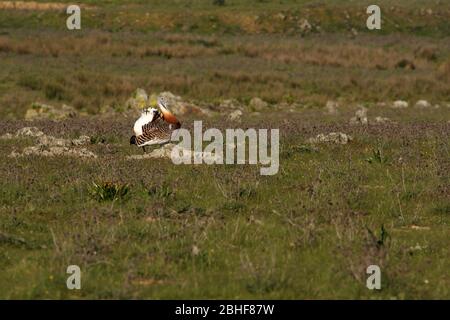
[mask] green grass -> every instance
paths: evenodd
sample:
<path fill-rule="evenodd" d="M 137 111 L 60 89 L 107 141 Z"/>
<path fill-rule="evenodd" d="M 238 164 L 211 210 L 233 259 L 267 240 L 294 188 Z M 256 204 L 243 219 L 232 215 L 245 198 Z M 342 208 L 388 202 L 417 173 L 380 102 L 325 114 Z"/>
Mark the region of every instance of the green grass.
<path fill-rule="evenodd" d="M 425 99 L 438 103 L 448 100 L 450 93 L 447 84 L 450 73 L 450 49 L 448 39 L 450 25 L 445 4 L 436 5 L 423 1 L 380 2 L 385 20 L 381 31 L 368 31 L 366 27 L 365 3 L 358 1 L 340 1 L 312 3 L 308 1 L 228 1 L 225 7 L 212 6 L 212 1 L 191 1 L 180 7 L 179 1 L 132 1 L 120 4 L 114 1 L 95 2 L 96 9 L 82 11 L 82 31 L 67 31 L 65 21 L 67 17 L 64 12 L 54 11 L 0 10 L 0 57 L 3 65 L 0 71 L 0 104 L 9 108 L 0 108 L 0 116 L 20 119 L 33 102 L 39 101 L 60 105 L 65 103 L 92 114 L 107 106 L 120 109 L 136 87 L 144 87 L 156 92 L 168 89 L 187 98 L 214 103 L 231 97 L 247 103 L 255 95 L 273 103 L 298 101 L 309 106 L 322 105 L 329 99 L 342 99 L 345 103 L 362 101 L 373 102 L 400 99 L 414 101 Z M 303 18 L 308 19 L 313 26 L 312 32 L 304 34 L 300 26 Z M 404 61 L 414 63 L 414 71 L 398 67 Z M 359 32 L 355 37 L 352 28 Z"/>
<path fill-rule="evenodd" d="M 281 128 L 282 135 L 281 148 L 292 151 L 281 153 L 280 172 L 274 176 L 260 176 L 256 166 L 175 166 L 168 160 L 129 161 L 125 155 L 141 152 L 127 145 L 127 126 L 118 132 L 119 141 L 111 144 L 92 144 L 89 148 L 99 154 L 99 159 L 86 161 L 64 158 L 26 158 L 14 160 L 5 157 L 21 144 L 2 142 L 0 212 L 2 271 L 0 283 L 2 298 L 362 298 L 449 298 L 448 247 L 449 218 L 448 177 L 449 155 L 448 124 L 420 124 L 413 110 L 402 112 L 400 125 L 363 130 L 346 124 L 346 116 L 335 119 L 338 128 L 356 137 L 349 145 L 322 145 L 306 148 L 306 140 L 317 133 L 338 129 L 323 124 L 316 111 L 304 111 L 291 116 L 288 124 L 276 119 L 271 125 Z M 119 181 L 111 193 L 107 187 L 97 187 L 97 193 L 106 193 L 114 200 L 118 190 L 127 185 L 126 201 L 99 201 L 91 196 L 93 181 Z M 365 267 L 376 263 L 382 267 L 382 290 L 374 292 L 365 289 Z M 65 288 L 65 270 L 69 264 L 78 264 L 82 270 L 82 290 L 75 292 Z M 381 145 L 386 161 L 366 162 Z M 428 115 L 431 123 L 449 115 L 447 109 Z M 95 130 L 95 121 L 85 120 L 83 127 L 88 131 Z M 265 118 L 256 118 L 242 126 L 266 123 Z M 291 125 L 301 120 L 305 133 L 300 133 Z M 219 117 L 210 124 L 222 127 Z M 48 123 L 44 130 L 59 130 Z M 69 124 L 71 134 L 76 126 Z"/>

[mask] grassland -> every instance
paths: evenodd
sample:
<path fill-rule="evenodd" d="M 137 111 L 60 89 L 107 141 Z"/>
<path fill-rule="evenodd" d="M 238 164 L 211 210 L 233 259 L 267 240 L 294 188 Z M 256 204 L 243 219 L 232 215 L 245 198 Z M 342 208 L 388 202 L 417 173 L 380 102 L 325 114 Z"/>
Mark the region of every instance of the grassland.
<path fill-rule="evenodd" d="M 442 1 L 379 1 L 386 18 L 381 31 L 370 32 L 365 29 L 365 1 L 330 1 L 228 1 L 225 6 L 212 6 L 209 1 L 120 1 L 79 1 L 93 7 L 83 12 L 82 32 L 64 30 L 66 15 L 56 10 L 0 10 L 0 136 L 31 125 L 57 137 L 74 138 L 84 134 L 92 137 L 89 149 L 98 155 L 98 159 L 24 157 L 11 159 L 8 155 L 34 143 L 31 138 L 0 139 L 0 298 L 288 298 L 450 299 L 450 235 L 450 108 L 445 107 L 450 101 L 450 5 Z M 135 115 L 128 113 L 98 114 L 107 105 L 119 111 L 137 86 L 152 92 L 167 90 L 217 110 L 213 116 L 204 118 L 205 127 L 280 128 L 281 139 L 280 172 L 274 176 L 260 176 L 258 166 L 176 166 L 166 159 L 130 161 L 125 156 L 142 152 L 127 145 Z M 23 121 L 25 111 L 36 101 L 58 106 L 67 104 L 88 115 L 63 121 Z M 92 193 L 92 183 L 114 182 L 128 191 L 113 201 L 102 201 Z M 377 116 L 388 117 L 397 124 L 348 125 L 358 103 L 367 106 L 370 120 Z M 309 145 L 308 138 L 328 132 L 344 132 L 354 137 L 348 145 Z M 372 263 L 382 267 L 382 291 L 370 291 L 365 287 L 365 268 Z M 74 263 L 82 268 L 82 290 L 72 292 L 66 288 L 66 267 Z M 226 119 L 230 110 L 217 108 L 224 99 L 234 98 L 245 107 L 240 124 Z M 270 103 L 263 113 L 253 113 L 246 103 L 257 95 Z M 339 115 L 327 115 L 322 108 L 328 100 L 340 101 Z M 387 105 L 399 98 L 410 102 L 410 109 L 392 109 Z M 412 107 L 420 98 L 442 107 L 418 109 Z M 186 128 L 192 128 L 194 115 L 185 115 L 181 120 Z M 302 18 L 311 22 L 312 30 L 305 32 L 301 27 Z M 401 60 L 410 62 L 415 68 L 404 68 Z"/>

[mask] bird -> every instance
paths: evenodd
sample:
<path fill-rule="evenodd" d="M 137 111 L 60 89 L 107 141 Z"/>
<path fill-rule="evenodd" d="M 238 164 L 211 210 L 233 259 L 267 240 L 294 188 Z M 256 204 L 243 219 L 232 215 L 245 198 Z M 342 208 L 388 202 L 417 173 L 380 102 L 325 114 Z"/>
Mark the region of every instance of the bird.
<path fill-rule="evenodd" d="M 158 97 L 157 104 L 160 110 L 153 108 L 142 109 L 141 115 L 136 121 L 133 128 L 135 134 L 130 139 L 130 145 L 135 145 L 143 148 L 144 154 L 146 151 L 145 146 L 156 145 L 162 145 L 169 142 L 173 131 L 181 127 L 181 123 L 168 108 L 166 99 L 163 97 Z"/>

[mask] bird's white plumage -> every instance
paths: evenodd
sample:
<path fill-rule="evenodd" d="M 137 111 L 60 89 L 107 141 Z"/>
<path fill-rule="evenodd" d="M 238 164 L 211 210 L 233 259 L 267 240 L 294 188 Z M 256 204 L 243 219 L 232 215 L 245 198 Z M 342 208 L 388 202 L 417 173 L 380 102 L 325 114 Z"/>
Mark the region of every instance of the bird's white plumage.
<path fill-rule="evenodd" d="M 138 136 L 142 134 L 143 133 L 142 128 L 142 127 L 148 123 L 153 121 L 155 113 L 156 112 L 158 112 L 158 110 L 154 108 L 150 108 L 142 111 L 140 118 L 137 119 L 134 125 L 134 131 L 136 136 Z"/>

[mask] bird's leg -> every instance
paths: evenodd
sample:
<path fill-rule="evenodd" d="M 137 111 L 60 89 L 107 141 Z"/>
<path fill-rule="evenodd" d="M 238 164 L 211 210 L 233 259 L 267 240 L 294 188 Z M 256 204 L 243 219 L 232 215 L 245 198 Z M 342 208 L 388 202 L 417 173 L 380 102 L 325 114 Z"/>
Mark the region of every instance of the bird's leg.
<path fill-rule="evenodd" d="M 145 146 L 141 147 L 143 148 L 143 152 L 146 153 L 146 151 Z"/>

